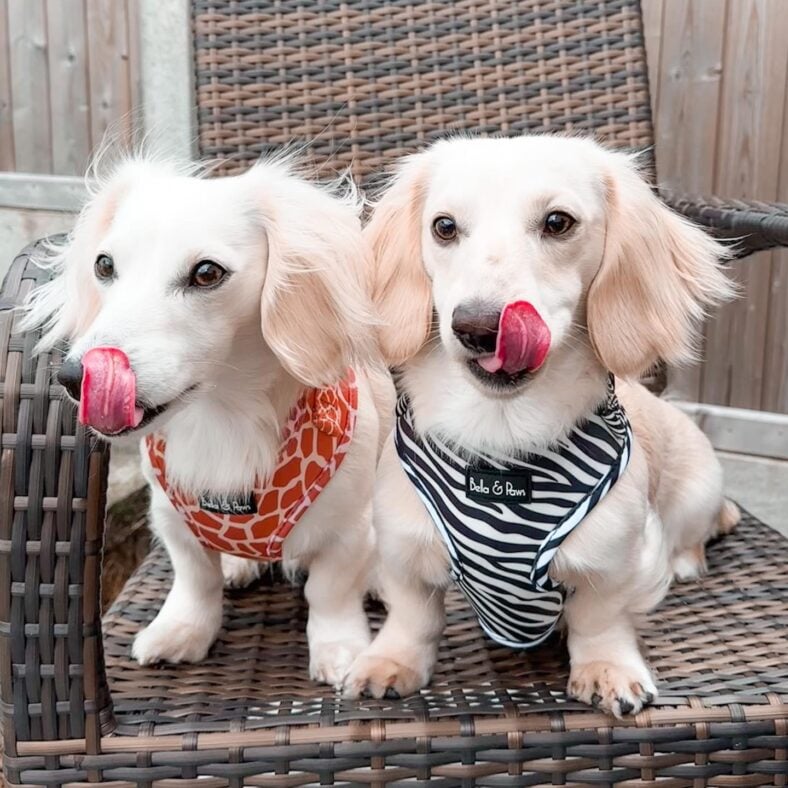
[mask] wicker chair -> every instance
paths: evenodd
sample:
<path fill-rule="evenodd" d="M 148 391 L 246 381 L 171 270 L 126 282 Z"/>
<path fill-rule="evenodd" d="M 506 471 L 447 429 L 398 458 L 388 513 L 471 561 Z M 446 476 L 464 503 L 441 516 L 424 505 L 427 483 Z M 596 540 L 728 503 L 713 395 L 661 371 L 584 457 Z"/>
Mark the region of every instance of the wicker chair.
<path fill-rule="evenodd" d="M 786 541 L 752 517 L 710 550 L 710 573 L 704 581 L 676 588 L 654 616 L 644 638 L 662 693 L 656 705 L 621 723 L 566 697 L 566 652 L 560 641 L 523 655 L 487 642 L 462 599 L 452 593 L 437 676 L 421 695 L 402 700 L 344 702 L 333 691 L 308 681 L 304 606 L 299 590 L 270 578 L 251 589 L 231 594 L 221 637 L 205 662 L 196 666 L 141 668 L 129 658 L 131 637 L 155 614 L 171 580 L 166 559 L 157 549 L 146 559 L 101 624 L 99 590 L 108 450 L 88 437 L 51 377 L 59 356 L 34 356 L 35 335 L 13 335 L 13 307 L 46 276 L 29 262 L 29 248 L 16 260 L 4 284 L 0 322 L 2 457 L 0 464 L 0 671 L 6 779 L 10 785 L 206 786 L 419 783 L 437 785 L 787 785 L 788 706 Z M 364 183 L 402 154 L 451 131 L 515 134 L 527 131 L 584 131 L 629 149 L 651 146 L 652 129 L 638 0 L 467 0 L 431 3 L 372 0 L 195 0 L 193 8 L 200 151 L 228 173 L 293 140 L 314 140 L 309 153 L 324 172 L 350 167 Z M 788 207 L 665 195 L 678 210 L 724 236 L 744 236 L 739 254 L 788 243 Z"/>

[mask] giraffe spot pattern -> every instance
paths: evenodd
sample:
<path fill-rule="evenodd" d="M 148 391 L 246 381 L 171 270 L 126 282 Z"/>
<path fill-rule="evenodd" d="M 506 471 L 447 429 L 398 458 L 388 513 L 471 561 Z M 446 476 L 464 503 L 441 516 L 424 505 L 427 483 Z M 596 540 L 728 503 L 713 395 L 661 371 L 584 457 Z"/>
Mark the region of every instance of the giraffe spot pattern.
<path fill-rule="evenodd" d="M 166 472 L 166 442 L 160 434 L 146 436 L 146 448 L 157 481 L 196 537 L 207 548 L 247 558 L 271 560 L 281 559 L 283 541 L 298 521 L 317 498 L 341 465 L 353 437 L 358 406 L 358 388 L 353 370 L 348 370 L 346 377 L 335 387 L 307 390 L 291 410 L 283 429 L 281 447 L 276 467 L 268 479 L 257 479 L 253 490 L 258 512 L 250 515 L 235 515 L 215 513 L 199 508 L 199 496 L 188 495 L 168 483 Z"/>

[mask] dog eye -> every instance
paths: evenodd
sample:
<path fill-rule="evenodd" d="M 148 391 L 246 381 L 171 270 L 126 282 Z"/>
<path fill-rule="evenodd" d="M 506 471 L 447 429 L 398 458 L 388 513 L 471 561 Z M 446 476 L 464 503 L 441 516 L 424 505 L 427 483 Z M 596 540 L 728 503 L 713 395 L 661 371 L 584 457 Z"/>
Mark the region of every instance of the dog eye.
<path fill-rule="evenodd" d="M 434 236 L 441 241 L 448 242 L 456 239 L 458 232 L 457 226 L 455 221 L 451 216 L 442 215 L 434 219 L 432 225 L 432 231 Z"/>
<path fill-rule="evenodd" d="M 544 218 L 543 231 L 545 235 L 558 236 L 563 235 L 569 231 L 576 223 L 575 219 L 567 213 L 560 211 L 552 211 Z"/>
<path fill-rule="evenodd" d="M 227 271 L 221 265 L 209 260 L 204 260 L 197 263 L 191 271 L 189 279 L 189 286 L 203 289 L 216 287 L 219 284 L 227 277 Z"/>
<path fill-rule="evenodd" d="M 115 277 L 114 261 L 109 255 L 101 254 L 97 258 L 94 264 L 94 272 L 97 279 L 104 281 L 109 281 Z"/>

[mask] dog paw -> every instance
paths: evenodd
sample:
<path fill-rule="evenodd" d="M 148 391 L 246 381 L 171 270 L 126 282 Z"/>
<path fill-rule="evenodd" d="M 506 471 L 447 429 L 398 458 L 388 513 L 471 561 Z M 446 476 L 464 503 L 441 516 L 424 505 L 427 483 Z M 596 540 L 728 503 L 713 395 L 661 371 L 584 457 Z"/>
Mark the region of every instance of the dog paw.
<path fill-rule="evenodd" d="M 346 640 L 344 641 L 333 641 L 310 644 L 310 678 L 315 681 L 333 686 L 336 689 L 341 689 L 345 678 L 357 657 L 368 645 L 367 641 L 355 640 Z"/>
<path fill-rule="evenodd" d="M 705 547 L 702 543 L 675 555 L 672 559 L 672 568 L 675 579 L 679 582 L 689 582 L 697 580 L 706 574 L 706 566 Z"/>
<path fill-rule="evenodd" d="M 603 661 L 595 661 L 571 667 L 567 693 L 572 697 L 602 710 L 620 719 L 625 715 L 637 713 L 656 698 L 658 693 L 650 673 L 645 663 L 641 666 L 622 665 Z"/>
<path fill-rule="evenodd" d="M 363 696 L 370 696 L 377 699 L 384 698 L 395 699 L 412 695 L 428 683 L 431 670 L 425 666 L 410 666 L 384 656 L 362 654 L 354 663 L 344 683 L 344 696 L 349 699 L 356 699 Z"/>
<path fill-rule="evenodd" d="M 250 585 L 260 577 L 267 563 L 227 554 L 221 554 L 221 565 L 225 588 L 232 589 L 242 589 Z"/>
<path fill-rule="evenodd" d="M 163 662 L 170 663 L 193 663 L 202 661 L 206 656 L 218 633 L 218 629 L 184 621 L 174 621 L 170 619 L 161 620 L 157 618 L 135 637 L 132 647 L 132 657 L 142 665 L 149 665 Z"/>

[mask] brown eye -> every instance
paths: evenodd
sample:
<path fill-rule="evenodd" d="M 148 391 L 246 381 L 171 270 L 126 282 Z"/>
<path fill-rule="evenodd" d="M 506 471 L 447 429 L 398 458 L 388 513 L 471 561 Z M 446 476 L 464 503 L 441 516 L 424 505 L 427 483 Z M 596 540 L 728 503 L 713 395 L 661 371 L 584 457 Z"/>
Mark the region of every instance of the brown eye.
<path fill-rule="evenodd" d="M 105 281 L 112 280 L 115 276 L 114 260 L 109 255 L 101 254 L 97 258 L 94 264 L 94 273 L 98 280 Z"/>
<path fill-rule="evenodd" d="M 442 215 L 433 220 L 432 228 L 433 234 L 438 240 L 446 242 L 452 241 L 456 239 L 458 232 L 457 226 L 455 221 L 451 216 Z"/>
<path fill-rule="evenodd" d="M 545 218 L 543 226 L 543 231 L 546 235 L 557 236 L 564 235 L 575 225 L 576 221 L 572 216 L 564 212 L 559 211 L 555 211 L 549 213 Z"/>
<path fill-rule="evenodd" d="M 196 264 L 191 272 L 189 280 L 189 286 L 199 288 L 213 288 L 220 284 L 227 276 L 227 271 L 221 266 L 213 261 L 203 260 Z"/>

